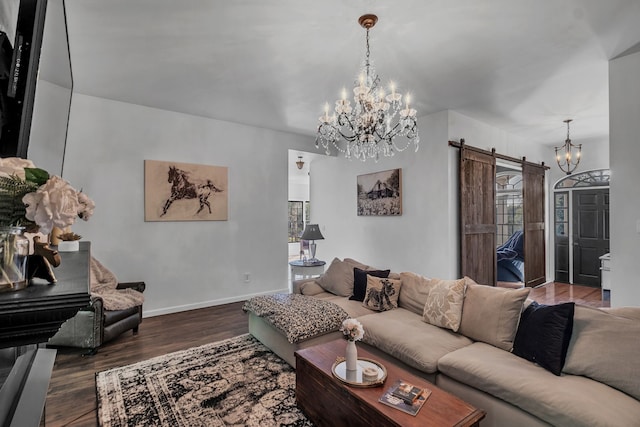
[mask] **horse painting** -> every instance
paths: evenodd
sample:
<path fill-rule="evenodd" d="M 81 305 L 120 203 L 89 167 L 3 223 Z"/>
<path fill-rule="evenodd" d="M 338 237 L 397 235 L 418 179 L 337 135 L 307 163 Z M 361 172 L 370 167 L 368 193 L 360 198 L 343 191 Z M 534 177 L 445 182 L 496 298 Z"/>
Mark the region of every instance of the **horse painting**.
<path fill-rule="evenodd" d="M 217 187 L 210 179 L 202 180 L 191 178 L 189 173 L 174 166 L 169 166 L 168 177 L 168 182 L 172 184 L 169 197 L 164 204 L 160 217 L 164 216 L 174 201 L 188 199 L 198 199 L 199 203 L 199 207 L 195 215 L 198 214 L 206 207 L 211 215 L 212 211 L 209 199 L 213 193 L 223 192 L 223 190 Z"/>

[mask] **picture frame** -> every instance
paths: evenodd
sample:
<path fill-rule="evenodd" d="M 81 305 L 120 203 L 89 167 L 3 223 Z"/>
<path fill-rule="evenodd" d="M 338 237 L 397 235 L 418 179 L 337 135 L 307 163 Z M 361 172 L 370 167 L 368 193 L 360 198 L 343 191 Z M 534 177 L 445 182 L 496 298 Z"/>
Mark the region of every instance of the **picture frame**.
<path fill-rule="evenodd" d="M 144 160 L 144 209 L 145 221 L 228 221 L 228 167 L 214 166 L 166 161 Z"/>
<path fill-rule="evenodd" d="M 357 216 L 398 216 L 402 215 L 402 168 L 388 170 L 367 174 L 357 176 Z"/>

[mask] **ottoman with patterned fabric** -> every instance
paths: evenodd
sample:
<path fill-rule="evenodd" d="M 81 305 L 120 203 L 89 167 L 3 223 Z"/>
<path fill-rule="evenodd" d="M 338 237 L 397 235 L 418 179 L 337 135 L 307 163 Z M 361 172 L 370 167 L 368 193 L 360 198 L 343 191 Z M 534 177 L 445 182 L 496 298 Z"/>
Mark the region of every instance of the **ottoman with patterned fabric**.
<path fill-rule="evenodd" d="M 339 329 L 343 320 L 349 317 L 346 311 L 334 303 L 303 295 L 278 293 L 271 295 L 253 297 L 244 304 L 243 310 L 249 314 L 249 332 L 292 366 L 296 367 L 294 353 L 298 349 L 332 340 L 342 335 Z"/>

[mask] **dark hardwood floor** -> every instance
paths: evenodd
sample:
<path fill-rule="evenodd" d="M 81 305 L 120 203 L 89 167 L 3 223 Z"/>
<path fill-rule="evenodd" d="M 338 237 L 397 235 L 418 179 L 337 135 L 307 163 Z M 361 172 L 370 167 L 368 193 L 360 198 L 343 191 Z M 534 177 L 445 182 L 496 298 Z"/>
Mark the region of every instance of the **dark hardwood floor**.
<path fill-rule="evenodd" d="M 95 373 L 112 368 L 130 364 L 165 354 L 233 337 L 248 332 L 248 323 L 247 316 L 242 310 L 243 301 L 214 307 L 148 318 L 144 319 L 136 336 L 129 332 L 101 347 L 96 355 L 83 357 L 84 350 L 59 347 L 47 397 L 45 418 L 47 426 L 97 426 L 95 379 Z"/>
<path fill-rule="evenodd" d="M 241 309 L 243 302 L 238 302 L 214 307 L 144 319 L 137 335 L 127 333 L 101 347 L 97 354 L 92 356 L 83 356 L 83 350 L 64 348 L 59 347 L 47 397 L 46 414 L 46 426 L 97 426 L 95 383 L 95 374 L 104 370 L 137 362 L 168 353 L 225 339 L 248 332 L 247 316 Z M 593 306 L 608 306 L 608 301 L 602 301 L 600 289 L 555 283 L 531 290 L 530 296 L 541 303 L 550 304 L 571 301 Z"/>

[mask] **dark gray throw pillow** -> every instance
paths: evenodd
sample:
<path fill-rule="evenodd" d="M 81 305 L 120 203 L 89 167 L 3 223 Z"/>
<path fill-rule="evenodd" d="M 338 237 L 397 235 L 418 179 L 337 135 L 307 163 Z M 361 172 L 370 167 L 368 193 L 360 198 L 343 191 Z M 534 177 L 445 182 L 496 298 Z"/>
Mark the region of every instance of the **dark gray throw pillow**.
<path fill-rule="evenodd" d="M 566 358 L 567 352 L 573 329 L 573 320 L 575 308 L 575 303 L 566 303 L 548 306 L 540 304 L 534 301 L 522 313 L 514 342 L 513 353 L 537 364 L 558 376 L 561 374 Z"/>
<path fill-rule="evenodd" d="M 391 270 L 364 270 L 354 267 L 354 282 L 353 295 L 348 298 L 351 300 L 364 301 L 367 285 L 367 275 L 371 275 L 375 277 L 384 278 L 388 278 Z"/>

